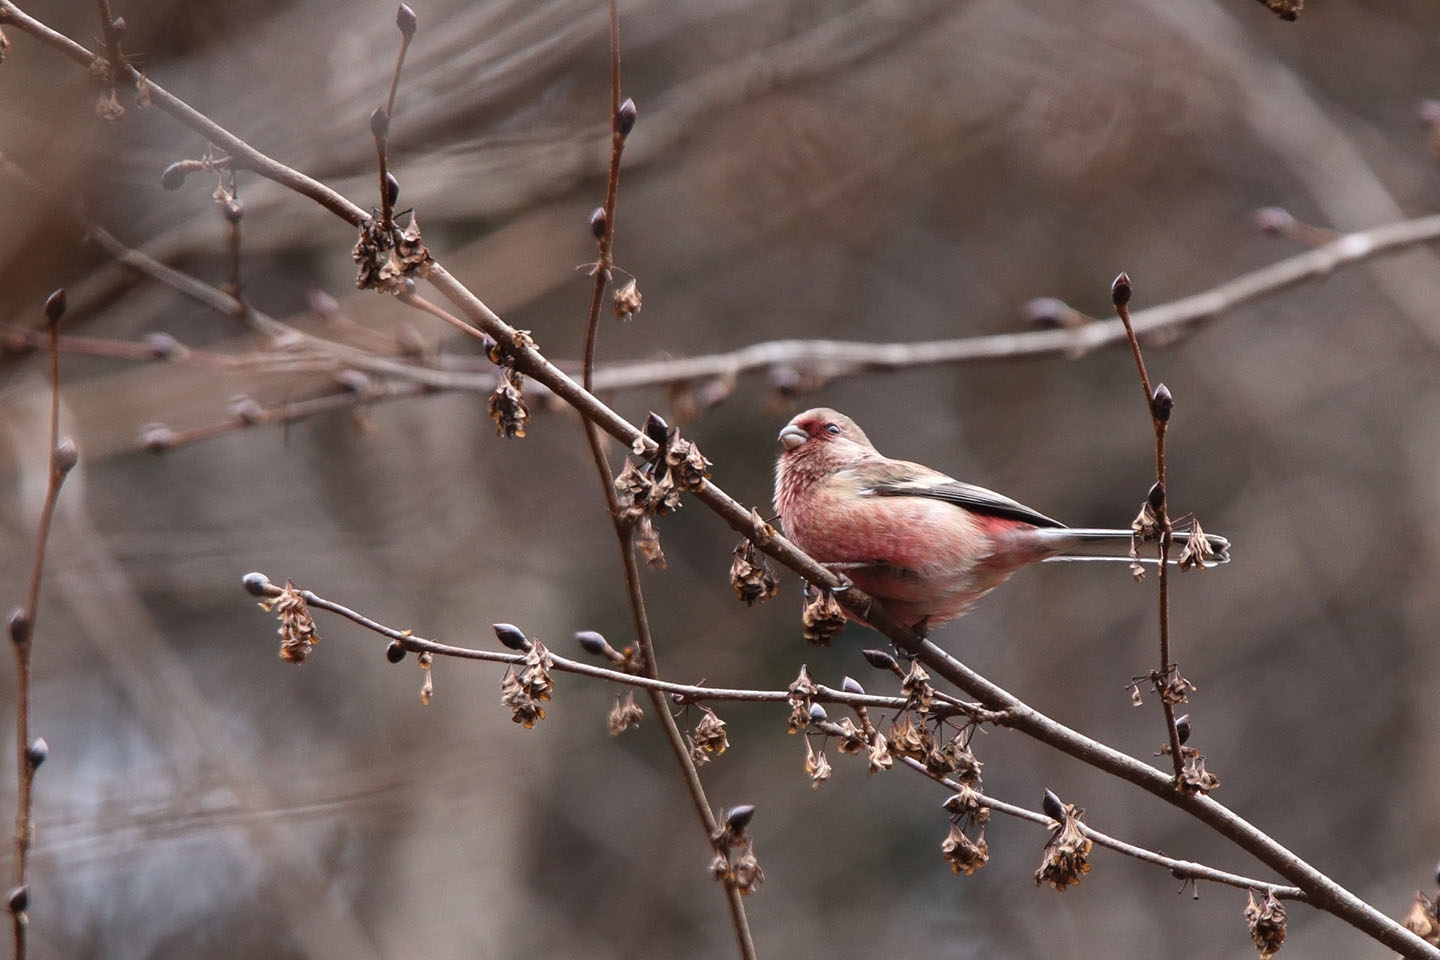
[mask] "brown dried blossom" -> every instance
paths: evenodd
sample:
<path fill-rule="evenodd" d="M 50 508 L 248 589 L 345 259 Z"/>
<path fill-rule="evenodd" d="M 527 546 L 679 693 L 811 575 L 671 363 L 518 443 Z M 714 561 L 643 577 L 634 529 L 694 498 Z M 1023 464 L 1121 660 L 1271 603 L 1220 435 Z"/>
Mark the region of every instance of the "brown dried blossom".
<path fill-rule="evenodd" d="M 360 223 L 357 241 L 352 250 L 352 258 L 358 267 L 356 279 L 356 285 L 359 290 L 381 288 L 380 279 L 392 241 L 388 230 L 384 228 L 377 217 L 372 217 Z"/>
<path fill-rule="evenodd" d="M 422 705 L 427 706 L 431 703 L 434 691 L 432 666 L 433 662 L 433 654 L 427 651 L 421 653 L 416 659 L 425 674 L 420 693 L 420 698 Z"/>
<path fill-rule="evenodd" d="M 701 706 L 702 716 L 689 738 L 691 756 L 698 766 L 708 762 L 710 758 L 722 755 L 729 748 L 728 737 L 725 731 L 726 723 L 710 708 Z"/>
<path fill-rule="evenodd" d="M 634 546 L 640 553 L 649 568 L 660 570 L 665 569 L 667 565 L 664 553 L 661 547 L 658 532 L 650 516 L 641 516 L 633 529 L 632 538 Z"/>
<path fill-rule="evenodd" d="M 749 539 L 744 539 L 734 549 L 730 577 L 730 583 L 738 598 L 750 606 L 773 597 L 778 593 L 778 578 L 768 561 Z"/>
<path fill-rule="evenodd" d="M 1286 936 L 1286 913 L 1282 903 L 1277 899 L 1271 891 L 1267 891 L 1264 899 L 1257 903 L 1253 890 L 1247 893 L 1248 901 L 1244 914 L 1253 942 L 1262 960 L 1268 960 L 1278 951 Z"/>
<path fill-rule="evenodd" d="M 1036 885 L 1047 883 L 1060 892 L 1079 883 L 1081 878 L 1091 870 L 1088 858 L 1093 843 L 1081 830 L 1080 821 L 1083 811 L 1072 804 L 1063 804 L 1063 820 L 1054 829 L 1046 844 L 1041 867 L 1034 874 Z"/>
<path fill-rule="evenodd" d="M 944 747 L 937 751 L 945 773 L 967 786 L 976 787 L 981 781 L 981 770 L 984 764 L 976 758 L 969 745 L 969 736 L 964 732 L 955 735 Z M 933 766 L 927 762 L 927 767 Z"/>
<path fill-rule="evenodd" d="M 933 701 L 934 689 L 929 683 L 930 677 L 917 659 L 911 663 L 907 673 L 901 684 L 901 692 L 909 702 L 909 709 L 917 709 L 923 713 L 929 710 Z"/>
<path fill-rule="evenodd" d="M 525 424 L 531 418 L 523 394 L 523 375 L 514 369 L 513 361 L 501 367 L 498 383 L 487 404 L 489 416 L 496 425 L 498 435 L 505 438 L 525 438 Z"/>
<path fill-rule="evenodd" d="M 990 807 L 984 804 L 981 793 L 971 786 L 961 785 L 958 791 L 945 801 L 944 807 L 956 817 L 957 822 L 963 822 L 975 825 L 983 825 L 989 821 L 991 813 Z"/>
<path fill-rule="evenodd" d="M 867 772 L 871 774 L 891 769 L 894 762 L 887 739 L 880 731 L 873 731 L 867 753 Z"/>
<path fill-rule="evenodd" d="M 804 767 L 806 774 L 810 777 L 812 789 L 818 790 L 819 786 L 832 776 L 832 768 L 823 750 L 815 751 L 806 737 L 806 758 Z"/>
<path fill-rule="evenodd" d="M 690 490 L 699 490 L 709 476 L 708 471 L 711 461 L 704 457 L 694 443 L 677 437 L 672 438 L 666 450 L 665 461 L 668 475 L 679 488 Z"/>
<path fill-rule="evenodd" d="M 1205 795 L 1219 787 L 1220 778 L 1206 769 L 1206 758 L 1193 748 L 1183 745 L 1180 752 L 1184 762 L 1176 786 L 1184 793 L 1190 795 Z M 1167 743 L 1165 753 L 1169 752 Z"/>
<path fill-rule="evenodd" d="M 628 322 L 633 319 L 634 315 L 641 311 L 642 303 L 642 298 L 636 279 L 633 277 L 614 291 L 612 307 L 616 317 L 622 321 Z"/>
<path fill-rule="evenodd" d="M 731 881 L 741 895 L 748 895 L 761 889 L 765 881 L 764 873 L 753 850 L 753 843 L 748 845 L 740 855 L 735 857 L 731 873 Z"/>
<path fill-rule="evenodd" d="M 644 710 L 636 704 L 634 690 L 627 690 L 622 697 L 618 697 L 608 716 L 608 728 L 611 736 L 617 736 L 633 726 L 638 726 L 644 715 Z"/>
<path fill-rule="evenodd" d="M 787 734 L 793 734 L 807 728 L 810 721 L 810 710 L 812 699 L 819 690 L 810 677 L 806 666 L 802 664 L 796 679 L 787 688 L 789 701 L 792 708 L 787 724 Z"/>
<path fill-rule="evenodd" d="M 1184 677 L 1172 666 L 1164 676 L 1156 675 L 1152 677 L 1155 683 L 1155 689 L 1163 701 L 1172 705 L 1188 702 L 1188 693 L 1197 690 L 1194 684 Z"/>
<path fill-rule="evenodd" d="M 845 717 L 836 725 L 839 729 L 837 747 L 842 754 L 857 755 L 868 748 L 867 740 L 862 730 L 850 718 Z"/>
<path fill-rule="evenodd" d="M 1404 921 L 1404 926 L 1422 939 L 1434 946 L 1440 946 L 1440 917 L 1437 917 L 1437 900 L 1430 897 L 1421 891 L 1417 891 L 1410 910 Z"/>
<path fill-rule="evenodd" d="M 124 106 L 119 102 L 115 87 L 110 85 L 98 97 L 95 109 L 96 116 L 108 122 L 118 121 L 126 112 Z"/>
<path fill-rule="evenodd" d="M 267 611 L 274 611 L 277 615 L 281 640 L 279 656 L 289 663 L 303 663 L 310 651 L 320 640 L 304 597 L 291 580 L 287 579 L 285 586 L 279 596 L 261 602 L 261 607 Z"/>
<path fill-rule="evenodd" d="M 512 710 L 512 721 L 531 729 L 537 721 L 545 718 L 546 712 L 540 703 L 551 699 L 553 684 L 550 673 L 554 662 L 544 645 L 538 640 L 533 640 L 518 671 L 513 668 L 507 670 L 502 680 L 502 704 Z"/>
<path fill-rule="evenodd" d="M 1185 545 L 1178 559 L 1179 570 L 1185 571 L 1194 568 L 1203 570 L 1208 562 L 1213 561 L 1215 553 L 1198 520 L 1192 519 Z"/>
<path fill-rule="evenodd" d="M 911 712 L 907 711 L 900 714 L 891 724 L 889 735 L 890 749 L 895 755 L 923 762 L 930 749 L 930 737 L 928 731 L 923 724 L 916 724 L 912 719 Z"/>
<path fill-rule="evenodd" d="M 956 876 L 962 873 L 968 876 L 985 866 L 988 861 L 988 845 L 981 831 L 974 840 L 970 839 L 957 823 L 952 823 L 948 835 L 942 843 L 942 855 Z"/>
<path fill-rule="evenodd" d="M 830 591 L 821 589 L 806 605 L 803 612 L 803 636 L 809 642 L 818 646 L 827 646 L 844 627 L 846 620 L 844 613 Z"/>

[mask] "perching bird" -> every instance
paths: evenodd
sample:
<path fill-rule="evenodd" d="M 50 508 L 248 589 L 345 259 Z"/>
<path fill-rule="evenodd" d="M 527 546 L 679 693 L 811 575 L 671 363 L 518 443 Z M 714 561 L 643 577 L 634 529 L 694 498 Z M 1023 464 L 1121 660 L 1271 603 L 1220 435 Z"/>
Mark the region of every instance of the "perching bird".
<path fill-rule="evenodd" d="M 884 457 L 850 418 L 829 408 L 815 408 L 796 415 L 778 434 L 783 448 L 776 465 L 775 504 L 787 537 L 816 560 L 841 574 L 907 624 L 936 625 L 963 615 L 980 597 L 1021 568 L 1048 559 L 1128 560 L 1131 530 L 1070 528 L 1006 496 L 955 479 L 923 465 Z M 1215 562 L 1228 560 L 1228 540 L 1206 535 Z"/>

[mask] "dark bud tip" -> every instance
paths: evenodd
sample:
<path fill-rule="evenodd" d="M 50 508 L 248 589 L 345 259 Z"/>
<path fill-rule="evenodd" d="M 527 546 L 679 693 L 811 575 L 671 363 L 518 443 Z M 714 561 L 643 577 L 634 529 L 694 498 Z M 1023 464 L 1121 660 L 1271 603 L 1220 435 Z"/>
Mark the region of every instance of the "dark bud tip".
<path fill-rule="evenodd" d="M 30 904 L 29 885 L 20 885 L 11 890 L 7 898 L 7 906 L 12 914 L 20 914 L 27 910 Z"/>
<path fill-rule="evenodd" d="M 78 461 L 78 450 L 72 438 L 63 436 L 57 445 L 55 452 L 55 467 L 61 474 L 65 474 L 74 468 Z"/>
<path fill-rule="evenodd" d="M 386 173 L 386 187 L 388 203 L 393 207 L 398 200 L 400 192 L 400 186 L 393 174 L 388 171 Z"/>
<path fill-rule="evenodd" d="M 141 429 L 140 435 L 141 443 L 146 450 L 153 453 L 161 453 L 170 450 L 177 441 L 177 436 L 174 431 L 162 424 L 151 424 Z"/>
<path fill-rule="evenodd" d="M 845 676 L 842 682 L 842 691 L 853 694 L 864 694 L 864 690 L 860 683 L 851 677 Z"/>
<path fill-rule="evenodd" d="M 48 758 L 48 745 L 43 737 L 36 737 L 28 746 L 26 752 L 27 759 L 32 769 L 38 769 Z"/>
<path fill-rule="evenodd" d="M 1163 485 L 1157 482 L 1149 490 L 1147 494 L 1147 502 L 1153 511 L 1159 512 L 1162 508 L 1165 502 L 1165 490 Z"/>
<path fill-rule="evenodd" d="M 1191 732 L 1190 714 L 1185 714 L 1175 719 L 1175 726 L 1179 743 L 1183 745 L 1188 742 Z"/>
<path fill-rule="evenodd" d="M 241 423 L 247 426 L 252 426 L 260 422 L 264 416 L 264 411 L 260 404 L 250 396 L 241 394 L 231 397 L 227 406 L 229 413 Z"/>
<path fill-rule="evenodd" d="M 128 26 L 123 17 L 115 17 L 111 22 L 110 27 L 117 40 L 124 36 Z"/>
<path fill-rule="evenodd" d="M 607 227 L 608 219 L 605 211 L 603 207 L 597 207 L 592 213 L 589 219 L 589 223 L 593 236 L 597 239 L 602 238 L 605 234 Z"/>
<path fill-rule="evenodd" d="M 627 136 L 633 130 L 638 116 L 636 106 L 633 99 L 627 98 L 620 106 L 616 116 L 617 128 L 622 137 Z"/>
<path fill-rule="evenodd" d="M 259 572 L 249 572 L 242 579 L 242 584 L 251 595 L 258 597 L 268 596 L 268 590 L 271 584 L 267 576 Z"/>
<path fill-rule="evenodd" d="M 651 410 L 644 421 L 642 429 L 645 435 L 659 446 L 663 447 L 668 443 L 670 429 L 669 424 L 659 415 Z"/>
<path fill-rule="evenodd" d="M 754 805 L 747 804 L 738 806 L 728 811 L 725 818 L 727 824 L 731 831 L 737 833 L 744 830 L 753 819 L 756 809 Z"/>
<path fill-rule="evenodd" d="M 387 646 L 385 650 L 386 659 L 393 664 L 397 664 L 401 662 L 405 659 L 407 652 L 406 648 L 397 640 L 392 640 Z"/>
<path fill-rule="evenodd" d="M 1276 206 L 1268 206 L 1256 210 L 1252 216 L 1256 228 L 1267 235 L 1282 235 L 1287 233 L 1293 228 L 1295 223 L 1293 215 L 1283 208 Z"/>
<path fill-rule="evenodd" d="M 1117 307 L 1125 306 L 1130 301 L 1133 291 L 1132 283 L 1127 273 L 1121 272 L 1112 283 L 1112 302 Z"/>
<path fill-rule="evenodd" d="M 187 171 L 185 165 L 179 161 L 167 166 L 162 173 L 161 182 L 162 187 L 168 191 L 178 191 L 183 185 L 187 175 Z"/>
<path fill-rule="evenodd" d="M 1064 821 L 1064 805 L 1058 796 L 1051 790 L 1047 788 L 1044 793 L 1042 805 L 1043 812 L 1052 819 L 1058 821 Z"/>
<path fill-rule="evenodd" d="M 384 140 L 388 135 L 390 119 L 383 107 L 377 107 L 370 116 L 370 127 L 373 137 L 377 140 Z"/>
<path fill-rule="evenodd" d="M 876 649 L 862 649 L 862 655 L 873 668 L 884 670 L 895 670 L 898 665 L 894 657 L 884 650 Z"/>
<path fill-rule="evenodd" d="M 25 642 L 30 638 L 32 625 L 30 618 L 22 608 L 16 607 L 11 610 L 7 618 L 10 637 L 17 645 Z"/>
<path fill-rule="evenodd" d="M 409 5 L 403 3 L 398 6 L 396 14 L 396 26 L 407 39 L 413 37 L 418 30 L 418 19 L 416 13 Z"/>
<path fill-rule="evenodd" d="M 228 223 L 233 225 L 239 223 L 243 217 L 244 211 L 242 203 L 238 200 L 231 200 L 226 203 L 223 208 L 223 214 Z"/>
<path fill-rule="evenodd" d="M 821 722 L 828 719 L 828 713 L 821 704 L 813 703 L 809 709 L 809 716 L 811 721 Z"/>
<path fill-rule="evenodd" d="M 1437 864 L 1435 879 L 1438 887 L 1440 885 L 1440 864 Z"/>
<path fill-rule="evenodd" d="M 524 651 L 529 648 L 530 643 L 522 631 L 514 625 L 506 623 L 498 623 L 491 626 L 501 643 L 508 648 L 518 651 Z"/>
<path fill-rule="evenodd" d="M 147 334 L 141 339 L 150 357 L 156 360 L 162 360 L 171 359 L 180 352 L 180 346 L 178 342 L 171 334 L 164 332 L 152 332 Z"/>
<path fill-rule="evenodd" d="M 47 297 L 44 306 L 44 312 L 48 320 L 53 323 L 59 320 L 66 311 L 67 303 L 64 288 L 58 288 Z"/>
<path fill-rule="evenodd" d="M 1167 386 L 1161 382 L 1154 390 L 1151 403 L 1152 411 L 1156 419 L 1162 422 L 1169 421 L 1174 405 L 1174 398 Z"/>
<path fill-rule="evenodd" d="M 609 645 L 602 635 L 594 631 L 580 631 L 575 633 L 575 639 L 584 651 L 593 655 L 603 655 Z"/>

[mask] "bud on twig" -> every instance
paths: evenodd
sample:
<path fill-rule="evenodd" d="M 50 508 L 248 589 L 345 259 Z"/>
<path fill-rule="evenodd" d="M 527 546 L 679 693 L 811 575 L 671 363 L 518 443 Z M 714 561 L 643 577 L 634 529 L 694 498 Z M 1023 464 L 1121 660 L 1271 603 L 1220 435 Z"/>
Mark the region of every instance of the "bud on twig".
<path fill-rule="evenodd" d="M 659 415 L 651 410 L 647 416 L 642 428 L 645 435 L 663 449 L 668 441 L 670 425 Z"/>
<path fill-rule="evenodd" d="M 179 190 L 184 184 L 187 174 L 187 170 L 184 162 L 175 162 L 167 166 L 162 173 L 161 182 L 163 189 L 170 191 Z"/>
<path fill-rule="evenodd" d="M 386 170 L 386 188 L 388 203 L 393 207 L 398 200 L 400 192 L 400 186 L 397 180 L 392 173 Z"/>
<path fill-rule="evenodd" d="M 603 238 L 607 229 L 608 220 L 607 215 L 603 207 L 597 207 L 592 213 L 589 219 L 589 223 L 593 236 L 597 239 Z"/>
<path fill-rule="evenodd" d="M 268 596 L 268 590 L 271 584 L 267 576 L 259 572 L 249 572 L 242 579 L 242 584 L 251 595 L 258 597 Z"/>
<path fill-rule="evenodd" d="M 527 651 L 530 647 L 530 642 L 519 628 L 511 624 L 505 623 L 492 624 L 492 628 L 500 642 L 505 646 L 516 651 Z"/>
<path fill-rule="evenodd" d="M 397 27 L 407 40 L 414 36 L 418 28 L 418 18 L 414 11 L 409 5 L 402 3 L 397 7 L 396 22 Z"/>
<path fill-rule="evenodd" d="M 27 746 L 26 757 L 32 770 L 38 769 L 48 757 L 48 743 L 41 737 L 37 737 Z"/>
<path fill-rule="evenodd" d="M 842 690 L 847 693 L 863 695 L 865 692 L 860 683 L 847 675 L 842 682 Z"/>
<path fill-rule="evenodd" d="M 738 806 L 728 811 L 725 818 L 727 825 L 733 833 L 738 833 L 744 830 L 752 820 L 756 810 L 755 806 L 747 804 Z"/>
<path fill-rule="evenodd" d="M 886 651 L 878 649 L 862 649 L 862 655 L 870 665 L 876 669 L 894 671 L 898 671 L 898 664 L 895 658 Z"/>
<path fill-rule="evenodd" d="M 1161 510 L 1165 502 L 1165 489 L 1163 485 L 1156 481 L 1149 490 L 1147 494 L 1147 502 L 1153 511 L 1157 513 Z"/>
<path fill-rule="evenodd" d="M 1191 734 L 1190 714 L 1185 714 L 1175 719 L 1175 727 L 1179 744 L 1183 745 L 1187 742 Z"/>
<path fill-rule="evenodd" d="M 637 109 L 633 99 L 627 98 L 620 106 L 616 116 L 617 129 L 622 137 L 628 136 L 635 125 L 637 118 Z"/>
<path fill-rule="evenodd" d="M 605 655 L 607 649 L 610 645 L 602 635 L 594 631 L 580 631 L 575 634 L 575 638 L 584 651 L 593 655 Z"/>
<path fill-rule="evenodd" d="M 812 703 L 809 709 L 809 717 L 812 722 L 822 722 L 828 719 L 828 713 L 822 705 L 817 703 Z"/>
<path fill-rule="evenodd" d="M 1126 272 L 1121 272 L 1112 283 L 1112 302 L 1117 308 L 1124 306 L 1129 303 L 1133 292 L 1131 281 Z"/>
<path fill-rule="evenodd" d="M 24 609 L 17 607 L 11 610 L 8 616 L 8 628 L 12 641 L 17 644 L 22 644 L 29 639 L 32 626 L 31 621 Z"/>
<path fill-rule="evenodd" d="M 12 914 L 19 914 L 27 910 L 30 902 L 28 885 L 23 884 L 12 889 L 7 897 L 7 906 Z"/>
<path fill-rule="evenodd" d="M 239 200 L 232 199 L 223 206 L 223 214 L 228 223 L 233 225 L 239 223 L 243 216 L 243 206 Z"/>
<path fill-rule="evenodd" d="M 1168 422 L 1174 405 L 1173 395 L 1163 382 L 1162 383 L 1155 387 L 1151 400 L 1151 409 L 1155 419 L 1161 422 Z"/>
<path fill-rule="evenodd" d="M 78 460 L 78 452 L 73 439 L 67 436 L 62 438 L 57 445 L 55 452 L 55 467 L 61 475 L 67 474 L 76 464 Z"/>
<path fill-rule="evenodd" d="M 1047 788 L 1044 793 L 1042 805 L 1043 812 L 1053 820 L 1060 821 L 1064 821 L 1064 806 L 1061 800 L 1054 792 Z"/>
<path fill-rule="evenodd" d="M 401 662 L 405 659 L 407 652 L 406 648 L 397 640 L 392 640 L 386 647 L 385 654 L 388 661 L 393 664 L 397 664 Z"/>
<path fill-rule="evenodd" d="M 47 297 L 44 306 L 44 312 L 48 320 L 53 323 L 59 320 L 65 312 L 67 307 L 66 296 L 64 288 L 58 288 Z"/>
<path fill-rule="evenodd" d="M 376 107 L 370 116 L 370 127 L 373 137 L 377 140 L 384 140 L 388 135 L 390 119 L 383 107 Z"/>

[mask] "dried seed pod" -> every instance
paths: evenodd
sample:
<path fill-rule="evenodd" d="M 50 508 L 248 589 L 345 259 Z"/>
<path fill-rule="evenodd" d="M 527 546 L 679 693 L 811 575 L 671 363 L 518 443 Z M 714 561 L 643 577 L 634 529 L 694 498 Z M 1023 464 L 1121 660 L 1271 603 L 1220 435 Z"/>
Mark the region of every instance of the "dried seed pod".
<path fill-rule="evenodd" d="M 1250 931 L 1253 942 L 1262 960 L 1269 960 L 1279 949 L 1285 939 L 1287 921 L 1285 909 L 1272 892 L 1267 892 L 1263 900 L 1257 903 L 1254 896 L 1254 891 L 1249 891 L 1247 895 L 1248 901 L 1244 911 L 1244 916 Z"/>

